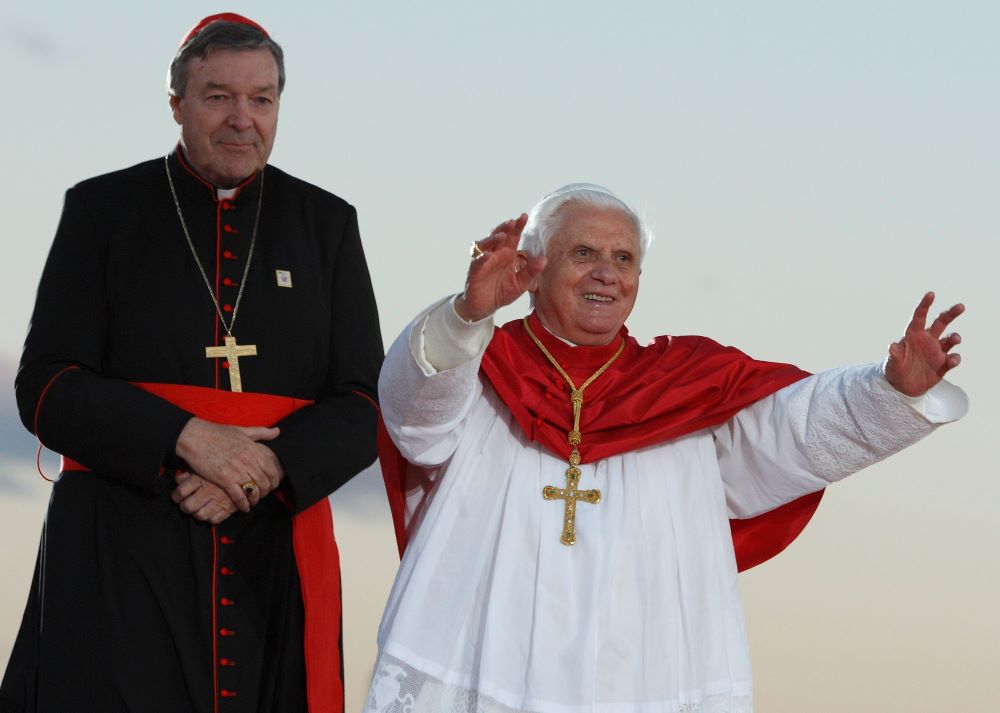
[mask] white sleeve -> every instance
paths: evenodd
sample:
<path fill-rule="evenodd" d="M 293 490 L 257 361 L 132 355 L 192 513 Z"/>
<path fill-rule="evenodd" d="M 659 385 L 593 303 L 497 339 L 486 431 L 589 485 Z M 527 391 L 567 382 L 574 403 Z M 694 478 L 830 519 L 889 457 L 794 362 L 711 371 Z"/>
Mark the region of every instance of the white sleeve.
<path fill-rule="evenodd" d="M 411 349 L 416 360 L 427 375 L 452 369 L 473 359 L 480 360 L 493 333 L 493 316 L 474 322 L 467 322 L 458 315 L 454 307 L 456 297 L 454 296 L 430 310 L 427 314 L 416 340 L 411 340 Z"/>
<path fill-rule="evenodd" d="M 871 364 L 828 370 L 799 381 L 755 403 L 713 429 L 730 517 L 745 518 L 765 512 L 852 474 L 899 451 L 931 433 L 938 425 L 961 418 L 968 409 L 968 398 L 960 388 L 944 381 L 916 399 L 899 393 L 886 381 L 881 365 Z"/>
<path fill-rule="evenodd" d="M 379 400 L 387 430 L 405 458 L 416 465 L 432 467 L 442 464 L 451 456 L 457 446 L 469 411 L 483 390 L 478 368 L 493 331 L 492 318 L 469 324 L 456 315 L 450 298 L 434 305 L 419 315 L 399 336 L 388 351 L 379 379 Z"/>

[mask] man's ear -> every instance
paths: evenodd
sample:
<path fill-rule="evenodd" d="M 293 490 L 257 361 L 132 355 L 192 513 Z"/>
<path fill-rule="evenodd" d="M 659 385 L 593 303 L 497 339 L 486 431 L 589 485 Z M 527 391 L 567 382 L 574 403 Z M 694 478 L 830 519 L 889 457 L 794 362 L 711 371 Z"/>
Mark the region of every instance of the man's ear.
<path fill-rule="evenodd" d="M 518 251 L 516 254 L 516 271 L 521 272 L 527 269 L 528 263 L 528 256 L 522 251 Z M 540 273 L 535 273 L 531 278 L 526 288 L 527 292 L 533 294 L 537 292 L 539 285 L 539 280 L 538 278 Z"/>
<path fill-rule="evenodd" d="M 182 112 L 180 105 L 182 98 L 172 94 L 169 98 L 169 103 L 175 122 L 179 125 L 183 125 Z"/>

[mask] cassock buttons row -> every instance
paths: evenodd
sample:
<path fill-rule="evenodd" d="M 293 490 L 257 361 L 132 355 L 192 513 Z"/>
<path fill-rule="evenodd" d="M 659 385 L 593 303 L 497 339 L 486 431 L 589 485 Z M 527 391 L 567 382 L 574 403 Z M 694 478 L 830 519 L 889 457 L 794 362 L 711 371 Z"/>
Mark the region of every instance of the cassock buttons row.
<path fill-rule="evenodd" d="M 237 288 L 238 284 L 230 277 L 226 276 L 222 282 L 223 286 L 227 288 Z M 222 227 L 223 232 L 230 234 L 236 234 L 240 231 L 226 222 Z M 237 260 L 238 256 L 234 254 L 231 250 L 225 250 L 221 256 L 226 260 Z M 223 210 L 233 210 L 235 206 L 229 200 L 222 200 L 222 206 Z M 233 306 L 228 303 L 222 304 L 222 310 L 229 315 L 233 312 Z M 221 363 L 222 368 L 228 369 L 231 367 L 227 359 Z"/>
<path fill-rule="evenodd" d="M 236 660 L 228 657 L 220 657 L 218 661 L 219 666 L 226 667 L 235 667 L 237 664 Z M 224 688 L 219 691 L 220 698 L 232 698 L 237 696 L 237 691 Z M 235 636 L 237 632 L 232 629 L 221 627 L 218 631 L 219 637 L 228 637 Z M 224 566 L 219 569 L 219 574 L 223 576 L 230 576 L 235 574 L 235 570 Z M 236 602 L 226 597 L 220 597 L 219 604 L 224 607 L 233 606 Z M 235 540 L 228 536 L 221 536 L 219 539 L 220 544 L 225 545 L 233 544 Z"/>

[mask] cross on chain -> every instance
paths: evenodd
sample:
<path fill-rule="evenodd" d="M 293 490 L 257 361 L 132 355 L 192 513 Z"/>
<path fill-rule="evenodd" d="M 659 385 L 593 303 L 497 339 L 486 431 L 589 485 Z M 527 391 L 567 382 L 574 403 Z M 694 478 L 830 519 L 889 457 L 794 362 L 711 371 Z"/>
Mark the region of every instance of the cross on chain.
<path fill-rule="evenodd" d="M 229 372 L 231 391 L 236 392 L 242 392 L 242 385 L 238 358 L 242 356 L 257 356 L 257 345 L 237 345 L 236 338 L 227 334 L 224 338 L 224 346 L 211 346 L 205 348 L 206 358 L 226 358 L 229 363 Z"/>
<path fill-rule="evenodd" d="M 570 387 L 570 398 L 573 415 L 573 426 L 567 435 L 567 439 L 572 448 L 569 458 L 570 467 L 566 472 L 566 488 L 562 489 L 547 485 L 543 487 L 543 498 L 547 500 L 561 499 L 565 501 L 564 514 L 564 525 L 560 540 L 565 545 L 575 545 L 575 525 L 576 503 L 581 500 L 595 505 L 600 502 L 601 494 L 597 489 L 581 491 L 577 488 L 581 474 L 579 468 L 581 457 L 578 447 L 582 441 L 580 422 L 585 389 L 609 369 L 625 349 L 626 341 L 622 336 L 619 346 L 613 356 L 584 382 L 578 388 L 570 376 L 535 335 L 530 326 L 528 316 L 523 319 L 524 329 L 533 342 Z"/>
<path fill-rule="evenodd" d="M 563 545 L 574 545 L 576 541 L 575 536 L 575 525 L 576 503 L 581 500 L 591 504 L 599 504 L 601 497 L 600 490 L 594 489 L 581 491 L 577 488 L 581 474 L 579 468 L 580 456 L 575 447 L 570 457 L 571 466 L 566 472 L 566 488 L 559 488 L 549 485 L 543 487 L 543 499 L 548 500 L 560 499 L 565 501 L 564 514 L 564 524 L 560 539 Z"/>

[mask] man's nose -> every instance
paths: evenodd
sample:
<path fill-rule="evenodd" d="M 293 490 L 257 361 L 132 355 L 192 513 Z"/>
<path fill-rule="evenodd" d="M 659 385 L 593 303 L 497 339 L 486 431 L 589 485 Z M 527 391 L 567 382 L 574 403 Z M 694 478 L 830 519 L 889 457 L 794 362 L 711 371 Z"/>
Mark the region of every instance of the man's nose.
<path fill-rule="evenodd" d="M 599 259 L 594 266 L 591 272 L 591 276 L 596 280 L 604 284 L 613 284 L 617 282 L 618 274 L 611 259 Z"/>
<path fill-rule="evenodd" d="M 233 128 L 242 131 L 251 128 L 253 124 L 248 99 L 245 97 L 238 97 L 233 104 L 228 120 L 229 125 Z"/>

